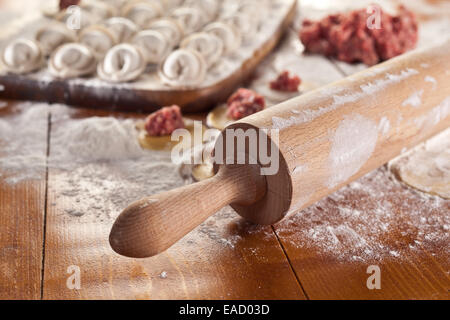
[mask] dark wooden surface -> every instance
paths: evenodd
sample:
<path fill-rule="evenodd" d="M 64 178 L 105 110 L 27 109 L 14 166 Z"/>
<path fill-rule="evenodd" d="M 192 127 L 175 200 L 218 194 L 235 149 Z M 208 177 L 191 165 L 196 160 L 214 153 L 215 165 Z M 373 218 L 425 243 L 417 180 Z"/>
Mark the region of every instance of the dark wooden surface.
<path fill-rule="evenodd" d="M 448 299 L 450 289 L 448 239 L 410 246 L 415 236 L 414 230 L 403 233 L 402 226 L 413 222 L 410 204 L 417 202 L 413 214 L 434 215 L 418 195 L 399 184 L 392 183 L 383 168 L 374 173 L 380 178 L 365 177 L 358 182 L 371 190 L 386 189 L 386 195 L 367 194 L 349 187 L 339 191 L 339 197 L 333 196 L 308 209 L 310 213 L 326 218 L 316 223 L 327 223 L 326 216 L 334 217 L 339 206 L 362 210 L 375 206 L 381 199 L 395 206 L 394 213 L 398 215 L 392 229 L 381 243 L 395 249 L 397 254 L 351 261 L 345 258 L 349 248 L 341 248 L 337 251 L 326 250 L 320 245 L 299 245 L 309 240 L 304 231 L 310 225 L 302 212 L 274 226 L 260 227 L 249 224 L 229 210 L 217 214 L 164 254 L 150 259 L 136 260 L 120 257 L 111 250 L 108 243 L 108 234 L 118 211 L 114 210 L 105 215 L 105 208 L 116 208 L 113 197 L 96 194 L 94 185 L 103 179 L 102 173 L 109 173 L 109 180 L 120 182 L 123 178 L 111 168 L 104 164 L 101 169 L 94 167 L 92 176 L 75 182 L 81 185 L 78 196 L 82 201 L 95 200 L 98 205 L 86 208 L 66 191 L 74 188 L 71 174 L 54 169 L 42 170 L 41 179 L 10 185 L 0 178 L 0 299 L 242 299 Z M 320 63 L 331 81 L 350 72 L 353 68 L 322 59 Z M 369 290 L 366 285 L 368 265 L 379 265 L 382 273 L 382 290 Z M 81 271 L 81 290 L 67 289 L 67 268 L 73 265 L 79 266 Z M 49 124 L 49 136 L 42 140 L 42 153 L 52 155 L 56 150 L 51 138 L 60 123 Z M 125 116 L 119 113 L 80 109 L 69 115 L 78 118 L 96 116 Z M 0 117 L 13 117 L 18 114 L 12 102 L 8 107 L 0 109 Z M 354 229 L 367 221 L 355 219 L 349 222 Z M 438 209 L 442 215 L 450 210 L 447 202 Z M 72 210 L 84 211 L 83 218 L 68 214 Z M 10 2 L 2 0 L 1 5 Z"/>

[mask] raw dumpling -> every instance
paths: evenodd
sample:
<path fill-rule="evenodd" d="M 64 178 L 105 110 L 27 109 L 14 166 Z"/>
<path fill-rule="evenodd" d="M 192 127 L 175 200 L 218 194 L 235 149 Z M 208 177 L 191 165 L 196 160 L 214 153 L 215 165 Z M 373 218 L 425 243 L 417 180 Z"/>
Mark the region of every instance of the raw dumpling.
<path fill-rule="evenodd" d="M 191 35 L 183 40 L 180 46 L 181 48 L 185 48 L 193 50 L 201 54 L 209 67 L 215 64 L 221 57 L 224 51 L 224 46 L 222 40 L 216 36 L 212 34 L 204 32 L 199 33 L 195 33 Z"/>
<path fill-rule="evenodd" d="M 132 3 L 124 7 L 123 12 L 123 16 L 127 18 L 132 21 L 141 28 L 144 29 L 148 28 L 151 22 L 161 16 L 163 12 L 162 6 L 156 1 L 152 2 L 141 1 L 139 2 Z"/>
<path fill-rule="evenodd" d="M 133 45 L 124 43 L 115 46 L 109 50 L 104 59 L 98 66 L 97 73 L 101 79 L 110 82 L 126 82 L 135 80 L 145 71 L 146 63 L 143 54 L 139 48 Z"/>
<path fill-rule="evenodd" d="M 187 49 L 180 49 L 171 53 L 162 64 L 159 71 L 159 75 L 163 82 L 171 86 L 178 87 L 189 87 L 196 86 L 203 82 L 206 76 L 207 65 L 203 57 L 195 51 Z"/>
<path fill-rule="evenodd" d="M 171 44 L 165 35 L 158 31 L 154 30 L 145 30 L 139 32 L 134 38 L 132 42 L 141 49 L 145 57 L 146 62 L 152 64 L 157 64 L 163 60 L 172 50 Z"/>
<path fill-rule="evenodd" d="M 114 17 L 105 21 L 105 25 L 110 31 L 114 33 L 119 43 L 120 42 L 124 42 L 130 39 L 138 32 L 138 28 L 136 24 L 130 20 L 126 18 L 120 17 Z"/>
<path fill-rule="evenodd" d="M 108 50 L 114 46 L 118 42 L 115 34 L 110 31 L 105 27 L 99 25 L 95 25 L 85 28 L 80 34 L 79 38 L 79 42 L 87 46 L 92 49 L 92 51 L 96 57 L 101 58 L 105 55 Z"/>
<path fill-rule="evenodd" d="M 71 42 L 75 42 L 76 38 L 76 33 L 72 30 L 68 29 L 63 23 L 54 22 L 45 26 L 39 30 L 36 34 L 35 39 L 39 44 L 42 50 L 45 55 L 50 55 L 56 48 L 65 43 Z"/>
<path fill-rule="evenodd" d="M 2 54 L 2 62 L 8 71 L 13 73 L 22 74 L 29 73 L 41 68 L 44 64 L 44 55 L 38 43 L 32 40 L 21 38 L 19 38 L 10 43 L 4 50 Z"/>
<path fill-rule="evenodd" d="M 49 70 L 52 75 L 59 78 L 73 78 L 92 74 L 95 70 L 97 61 L 91 49 L 85 45 L 78 43 L 69 43 L 61 46 L 53 53 L 49 61 Z"/>
<path fill-rule="evenodd" d="M 216 36 L 222 40 L 224 48 L 224 53 L 229 54 L 233 52 L 240 47 L 241 43 L 241 35 L 238 29 L 223 22 L 214 22 L 209 24 L 205 27 L 204 31 L 212 34 Z"/>

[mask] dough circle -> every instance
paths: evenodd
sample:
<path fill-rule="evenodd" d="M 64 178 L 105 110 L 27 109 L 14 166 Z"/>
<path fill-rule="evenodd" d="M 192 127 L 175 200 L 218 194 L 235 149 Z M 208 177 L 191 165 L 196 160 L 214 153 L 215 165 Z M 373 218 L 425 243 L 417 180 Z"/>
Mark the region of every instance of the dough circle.
<path fill-rule="evenodd" d="M 436 195 L 446 199 L 450 199 L 450 129 L 448 129 L 404 155 L 392 161 L 389 165 L 391 170 L 401 181 L 414 188 L 432 195 Z"/>
<path fill-rule="evenodd" d="M 213 128 L 220 130 L 222 130 L 226 128 L 226 127 L 234 122 L 234 120 L 229 118 L 227 115 L 227 106 L 226 104 L 222 104 L 217 107 L 208 114 L 207 117 L 206 124 L 207 122 L 208 127 Z"/>
<path fill-rule="evenodd" d="M 145 128 L 145 121 L 139 121 L 136 125 L 138 132 L 138 139 L 140 144 L 143 149 L 159 151 L 171 151 L 180 141 L 172 141 L 171 135 L 154 137 L 155 136 L 149 136 Z M 194 121 L 190 119 L 184 118 L 183 119 L 186 129 L 190 132 L 193 137 L 194 134 Z M 203 131 L 207 130 L 203 127 Z"/>

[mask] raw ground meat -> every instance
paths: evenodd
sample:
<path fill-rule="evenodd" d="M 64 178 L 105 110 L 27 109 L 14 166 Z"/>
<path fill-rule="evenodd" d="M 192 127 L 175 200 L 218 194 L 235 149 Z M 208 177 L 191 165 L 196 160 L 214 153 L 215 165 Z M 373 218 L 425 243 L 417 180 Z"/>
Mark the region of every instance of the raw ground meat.
<path fill-rule="evenodd" d="M 380 13 L 380 29 L 372 28 L 367 28 L 367 21 L 373 14 L 367 13 L 366 9 L 356 10 L 349 13 L 331 15 L 319 21 L 304 20 L 300 34 L 300 39 L 308 52 L 321 54 L 333 57 L 346 62 L 357 62 L 361 61 L 368 65 L 374 65 L 381 61 L 387 60 L 414 48 L 418 39 L 418 27 L 416 18 L 414 14 L 403 6 L 398 7 L 398 16 L 393 16 L 384 12 L 379 7 Z"/>
<path fill-rule="evenodd" d="M 80 2 L 80 0 L 60 0 L 59 5 L 60 10 L 63 10 L 73 5 L 78 5 Z"/>
<path fill-rule="evenodd" d="M 229 98 L 227 103 L 228 107 L 227 116 L 235 120 L 238 120 L 255 113 L 259 112 L 265 108 L 265 101 L 264 97 L 251 90 L 243 88 L 240 88 Z"/>
<path fill-rule="evenodd" d="M 174 105 L 169 107 L 165 107 L 153 113 L 147 117 L 145 124 L 145 128 L 147 132 L 150 136 L 166 136 L 171 134 L 177 129 L 185 127 L 180 109 L 178 105 Z"/>
<path fill-rule="evenodd" d="M 270 83 L 270 88 L 274 90 L 288 92 L 297 92 L 298 88 L 301 83 L 301 79 L 297 76 L 296 75 L 290 76 L 289 71 L 283 71 L 275 80 Z"/>

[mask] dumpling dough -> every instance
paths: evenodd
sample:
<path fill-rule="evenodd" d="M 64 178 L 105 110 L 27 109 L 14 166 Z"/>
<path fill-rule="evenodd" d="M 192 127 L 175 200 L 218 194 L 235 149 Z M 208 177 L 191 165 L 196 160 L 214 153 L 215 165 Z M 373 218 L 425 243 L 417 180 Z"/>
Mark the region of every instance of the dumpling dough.
<path fill-rule="evenodd" d="M 414 188 L 430 194 L 439 196 L 446 199 L 450 199 L 450 128 L 402 156 L 392 161 L 389 165 L 392 171 L 401 181 Z"/>
<path fill-rule="evenodd" d="M 97 72 L 101 79 L 110 82 L 126 82 L 135 80 L 145 71 L 146 65 L 145 59 L 143 54 L 139 48 L 130 44 L 122 43 L 110 49 L 107 53 L 103 61 L 98 65 Z"/>
<path fill-rule="evenodd" d="M 177 20 L 181 25 L 185 34 L 189 34 L 197 31 L 202 28 L 206 21 L 204 14 L 201 9 L 190 7 L 181 7 L 174 10 L 172 13 L 173 18 Z"/>
<path fill-rule="evenodd" d="M 108 51 L 116 44 L 118 40 L 115 34 L 109 31 L 109 29 L 100 25 L 93 25 L 82 30 L 79 37 L 79 43 L 83 44 L 89 47 L 97 58 L 103 58 Z"/>
<path fill-rule="evenodd" d="M 216 36 L 222 40 L 224 47 L 224 53 L 229 54 L 233 52 L 240 47 L 242 41 L 242 37 L 240 31 L 234 27 L 230 25 L 223 22 L 214 22 L 209 24 L 205 27 L 204 31 L 212 34 Z"/>
<path fill-rule="evenodd" d="M 127 41 L 138 32 L 138 28 L 136 24 L 130 20 L 126 18 L 120 17 L 114 17 L 105 21 L 105 26 L 114 33 L 116 37 L 119 42 L 123 42 Z"/>
<path fill-rule="evenodd" d="M 145 121 L 139 121 L 136 125 L 138 132 L 138 136 L 139 142 L 142 148 L 150 150 L 163 151 L 171 151 L 180 141 L 172 141 L 171 135 L 163 136 L 150 136 L 145 129 Z M 193 135 L 194 133 L 194 121 L 190 119 L 183 118 L 184 123 L 187 130 Z M 202 130 L 205 131 L 205 128 Z"/>
<path fill-rule="evenodd" d="M 171 45 L 168 39 L 161 32 L 154 30 L 144 30 L 137 33 L 133 39 L 132 43 L 141 49 L 145 57 L 147 63 L 153 64 L 157 64 L 164 60 L 164 59 L 171 51 Z"/>
<path fill-rule="evenodd" d="M 160 66 L 159 75 L 163 82 L 174 87 L 191 87 L 196 86 L 203 82 L 206 76 L 207 65 L 203 57 L 195 51 L 187 49 L 180 49 L 171 53 Z"/>
<path fill-rule="evenodd" d="M 130 4 L 123 9 L 123 16 L 127 18 L 132 21 L 141 28 L 144 29 L 148 28 L 148 27 L 153 20 L 161 16 L 163 12 L 163 8 L 159 3 L 155 1 L 156 2 L 138 1 L 140 2 L 135 2 Z"/>
<path fill-rule="evenodd" d="M 49 62 L 49 70 L 52 75 L 59 78 L 73 78 L 81 76 L 85 76 L 94 73 L 97 63 L 96 59 L 90 48 L 85 45 L 78 43 L 68 43 L 59 47 L 51 56 Z"/>
<path fill-rule="evenodd" d="M 150 24 L 149 29 L 158 31 L 165 35 L 170 42 L 173 47 L 178 45 L 182 38 L 184 33 L 182 27 L 178 21 L 174 19 L 168 18 L 160 19 L 154 21 Z"/>
<path fill-rule="evenodd" d="M 15 40 L 7 46 L 4 50 L 2 54 L 2 63 L 7 70 L 14 73 L 21 74 L 32 72 L 42 67 L 44 63 L 44 56 L 39 44 L 34 41 L 22 38 L 20 38 Z"/>
<path fill-rule="evenodd" d="M 225 104 L 221 104 L 223 105 L 218 106 L 207 115 L 207 123 L 208 127 L 213 128 L 220 130 L 222 130 L 226 128 L 226 127 L 234 122 L 234 120 L 228 117 L 227 114 L 227 105 Z"/>
<path fill-rule="evenodd" d="M 224 51 L 224 46 L 222 40 L 216 36 L 212 34 L 203 32 L 192 34 L 186 38 L 181 42 L 180 47 L 193 50 L 201 54 L 209 67 L 210 67 L 219 61 Z"/>
<path fill-rule="evenodd" d="M 49 24 L 38 30 L 35 37 L 39 44 L 42 50 L 45 55 L 50 55 L 56 48 L 65 43 L 71 42 L 75 42 L 77 37 L 75 31 L 67 28 L 65 24 L 55 21 Z"/>

